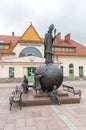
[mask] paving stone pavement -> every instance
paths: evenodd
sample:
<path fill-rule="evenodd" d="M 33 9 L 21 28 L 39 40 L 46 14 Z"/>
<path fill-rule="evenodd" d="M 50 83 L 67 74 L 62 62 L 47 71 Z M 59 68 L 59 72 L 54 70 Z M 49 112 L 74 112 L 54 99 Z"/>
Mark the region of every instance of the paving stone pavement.
<path fill-rule="evenodd" d="M 0 84 L 0 130 L 86 130 L 86 81 L 77 81 L 71 82 L 67 81 L 63 83 L 66 84 L 68 84 L 76 88 L 81 90 L 82 91 L 81 102 L 80 104 L 73 104 L 55 105 L 38 106 L 34 106 L 24 107 L 20 110 L 18 106 L 14 106 L 10 112 L 9 108 L 9 96 L 10 96 L 13 89 L 16 84 L 11 84 L 7 84 L 7 86 L 3 84 Z M 12 87 L 10 86 L 12 85 Z"/>

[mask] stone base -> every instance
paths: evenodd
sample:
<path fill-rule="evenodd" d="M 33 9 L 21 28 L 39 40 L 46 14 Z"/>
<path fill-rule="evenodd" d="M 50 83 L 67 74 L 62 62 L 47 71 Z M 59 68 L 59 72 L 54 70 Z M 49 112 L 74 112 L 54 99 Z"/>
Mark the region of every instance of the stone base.
<path fill-rule="evenodd" d="M 27 94 L 23 94 L 22 97 L 22 105 L 25 106 L 31 106 L 46 105 L 54 105 L 58 104 L 58 101 L 56 100 L 52 100 L 51 95 L 50 97 L 50 93 L 42 93 L 38 92 L 36 95 L 36 92 L 32 89 L 30 90 L 29 91 Z M 74 95 L 64 91 L 58 91 L 59 99 L 61 104 L 67 104 L 80 103 L 80 99 L 78 95 L 76 96 L 74 96 Z"/>

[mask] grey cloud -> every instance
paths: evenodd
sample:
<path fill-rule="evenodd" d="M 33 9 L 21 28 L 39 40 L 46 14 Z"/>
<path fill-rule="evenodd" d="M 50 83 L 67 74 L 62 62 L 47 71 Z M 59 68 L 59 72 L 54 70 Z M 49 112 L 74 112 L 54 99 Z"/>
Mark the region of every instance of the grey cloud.
<path fill-rule="evenodd" d="M 53 23 L 55 26 L 57 30 L 57 34 L 59 32 L 61 32 L 63 38 L 67 33 L 71 33 L 72 37 L 72 39 L 77 41 L 81 43 L 86 45 L 86 37 L 85 39 L 86 33 L 85 25 L 86 23 L 86 14 L 85 16 L 86 8 L 86 1 L 84 0 L 71 0 L 73 1 L 67 0 L 42 0 L 44 1 L 36 0 L 3 0 L 1 4 L 0 5 L 0 28 L 2 25 L 3 30 L 0 30 L 0 34 L 3 32 L 8 34 L 9 33 L 12 31 L 15 31 L 17 35 L 22 35 L 27 28 L 30 24 L 30 22 L 31 20 L 33 24 L 37 31 L 38 31 L 39 35 L 43 37 L 48 29 L 49 25 Z"/>

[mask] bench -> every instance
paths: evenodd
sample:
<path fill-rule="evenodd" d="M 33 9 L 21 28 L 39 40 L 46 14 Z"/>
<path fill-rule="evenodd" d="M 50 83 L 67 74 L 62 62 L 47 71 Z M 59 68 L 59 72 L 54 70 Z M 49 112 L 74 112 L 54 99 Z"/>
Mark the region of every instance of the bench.
<path fill-rule="evenodd" d="M 18 103 L 18 104 L 21 110 L 22 106 L 22 93 L 23 93 L 21 89 L 14 88 L 16 89 L 13 91 L 12 92 L 12 96 L 9 97 L 10 110 L 11 110 L 13 103 Z"/>
<path fill-rule="evenodd" d="M 74 87 L 73 87 L 66 85 L 63 84 L 62 87 L 63 85 L 63 89 L 74 94 L 75 95 L 79 95 L 79 96 L 81 100 L 81 90 L 75 90 Z"/>

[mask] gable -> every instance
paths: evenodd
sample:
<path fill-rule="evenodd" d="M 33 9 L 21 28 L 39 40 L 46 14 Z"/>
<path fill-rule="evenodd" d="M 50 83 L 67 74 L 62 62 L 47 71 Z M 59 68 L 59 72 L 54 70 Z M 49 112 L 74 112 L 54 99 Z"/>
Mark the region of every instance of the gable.
<path fill-rule="evenodd" d="M 4 35 L 0 35 L 0 54 L 14 54 L 14 52 L 12 52 L 12 50 L 14 47 L 18 42 L 18 40 L 21 38 L 18 36 L 14 36 L 10 35 L 12 36 Z"/>
<path fill-rule="evenodd" d="M 31 24 L 24 33 L 21 37 L 20 40 L 20 42 L 29 42 L 34 43 L 32 42 L 39 43 L 43 43 L 42 39 L 40 37 L 36 31 L 32 24 Z"/>

